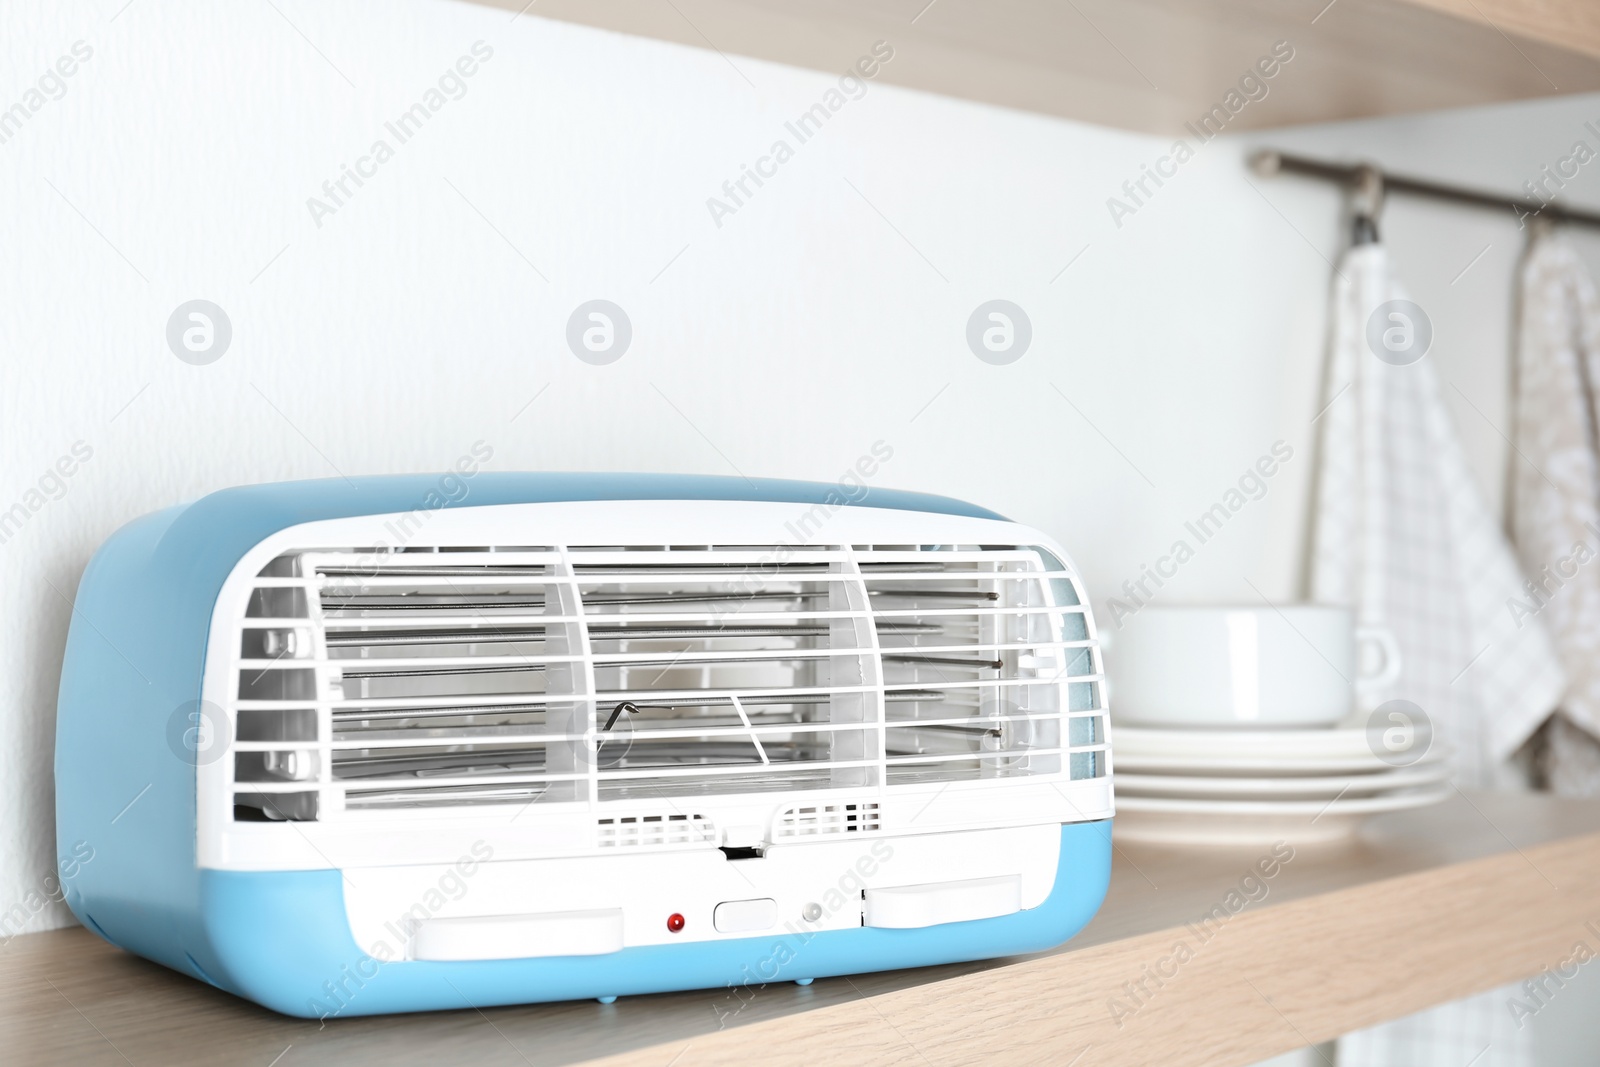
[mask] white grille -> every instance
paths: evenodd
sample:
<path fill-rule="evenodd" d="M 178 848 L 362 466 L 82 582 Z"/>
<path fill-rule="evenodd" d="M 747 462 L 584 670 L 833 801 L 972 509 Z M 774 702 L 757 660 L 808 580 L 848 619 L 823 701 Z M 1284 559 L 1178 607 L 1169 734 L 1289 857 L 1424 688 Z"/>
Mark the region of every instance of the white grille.
<path fill-rule="evenodd" d="M 819 803 L 792 806 L 781 812 L 774 823 L 774 837 L 778 839 L 819 836 L 874 831 L 880 828 L 879 806 L 872 802 L 851 803 Z"/>
<path fill-rule="evenodd" d="M 883 791 L 930 783 L 1097 778 L 1106 774 L 1099 666 L 1076 582 L 1047 552 L 1031 546 L 461 546 L 393 551 L 309 548 L 281 554 L 256 577 L 239 633 L 232 785 L 237 818 L 333 819 L 386 809 L 438 809 L 565 802 L 610 803 L 807 790 Z M 877 818 L 829 802 L 784 825 L 795 835 Z"/>

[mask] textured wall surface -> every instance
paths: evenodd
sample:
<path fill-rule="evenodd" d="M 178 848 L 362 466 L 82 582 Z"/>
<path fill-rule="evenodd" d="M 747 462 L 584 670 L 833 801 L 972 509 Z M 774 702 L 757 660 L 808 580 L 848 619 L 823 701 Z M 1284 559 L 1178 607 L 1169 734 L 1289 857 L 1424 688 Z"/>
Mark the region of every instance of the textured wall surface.
<path fill-rule="evenodd" d="M 226 485 L 265 480 L 443 469 L 481 440 L 494 449 L 490 469 L 654 470 L 837 479 L 879 440 L 894 450 L 876 482 L 966 497 L 1049 531 L 1071 548 L 1101 604 L 1280 439 L 1296 456 L 1160 594 L 1171 600 L 1293 595 L 1307 490 L 1327 282 L 1339 242 L 1337 194 L 1296 180 L 1246 181 L 1240 142 L 1212 141 L 1118 226 L 1105 202 L 1171 142 L 1015 113 L 731 57 L 436 0 L 341 4 L 114 1 L 0 6 L 0 109 L 22 105 L 0 145 L 0 513 L 21 503 L 0 547 L 6 603 L 0 634 L 0 911 L 38 891 L 52 867 L 52 712 L 71 595 L 93 547 L 128 518 Z M 1509 275 L 1520 241 L 1513 219 L 1397 203 L 1390 229 L 1399 262 L 1435 320 L 1440 366 L 1475 407 L 1455 403 L 1486 488 L 1500 484 Z M 1493 112 L 1293 131 L 1294 144 L 1513 187 L 1564 152 L 1600 101 L 1578 98 Z M 1032 325 L 1029 349 L 1008 366 L 980 361 L 966 340 L 972 311 L 994 298 L 1018 304 Z M 579 360 L 566 341 L 573 310 L 595 298 L 618 304 L 632 325 L 628 350 L 606 366 Z M 168 318 L 191 299 L 214 302 L 232 326 L 227 351 L 206 366 L 180 360 L 168 343 Z M 785 126 L 820 103 L 830 116 L 803 142 Z M 734 201 L 722 189 L 749 165 L 769 174 Z M 427 117 L 403 140 L 387 127 L 419 103 Z M 36 930 L 69 920 L 49 906 L 26 920 Z"/>

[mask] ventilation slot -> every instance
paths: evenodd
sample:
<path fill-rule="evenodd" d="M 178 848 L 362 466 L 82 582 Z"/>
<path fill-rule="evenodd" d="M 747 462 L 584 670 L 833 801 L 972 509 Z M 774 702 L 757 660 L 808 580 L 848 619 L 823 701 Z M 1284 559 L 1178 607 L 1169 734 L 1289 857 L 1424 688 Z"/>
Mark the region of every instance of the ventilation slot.
<path fill-rule="evenodd" d="M 803 805 L 787 808 L 778 816 L 774 828 L 774 837 L 779 839 L 833 835 L 857 832 L 875 831 L 880 828 L 877 803 L 863 802 L 859 803 Z"/>
<path fill-rule="evenodd" d="M 603 848 L 648 847 L 714 843 L 717 835 L 713 823 L 702 815 L 670 814 L 602 818 L 597 821 L 597 844 Z"/>

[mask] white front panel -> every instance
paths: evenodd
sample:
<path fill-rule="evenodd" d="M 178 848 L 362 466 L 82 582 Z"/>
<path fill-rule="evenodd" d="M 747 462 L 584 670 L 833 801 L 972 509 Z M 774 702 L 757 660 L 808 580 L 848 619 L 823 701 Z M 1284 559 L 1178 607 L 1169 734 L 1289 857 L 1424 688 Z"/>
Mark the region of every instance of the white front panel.
<path fill-rule="evenodd" d="M 1042 904 L 1055 884 L 1060 853 L 1060 827 L 1051 825 L 913 836 L 822 840 L 771 846 L 760 859 L 732 860 L 714 850 L 504 861 L 484 848 L 463 849 L 454 863 L 353 870 L 343 885 L 347 911 L 357 945 L 378 959 L 418 959 L 417 930 L 434 921 L 486 917 L 502 923 L 508 917 L 616 910 L 621 914 L 624 947 L 753 937 L 765 932 L 782 935 L 861 928 L 867 895 L 875 890 L 942 882 L 955 873 L 1005 879 L 1016 887 L 1015 900 L 1024 910 Z M 774 921 L 766 930 L 719 928 L 716 912 L 725 904 L 765 899 L 773 901 Z M 959 902 L 945 901 L 922 909 L 935 922 L 958 913 Z M 676 932 L 668 923 L 674 914 L 685 920 Z"/>
<path fill-rule="evenodd" d="M 701 501 L 621 501 L 497 506 L 314 522 L 280 532 L 245 556 L 218 597 L 204 687 L 236 739 L 226 757 L 199 767 L 199 853 L 204 867 L 292 869 L 451 863 L 471 844 L 504 861 L 561 857 L 694 855 L 726 865 L 718 847 L 782 847 L 1108 818 L 1112 807 L 1100 663 L 1084 594 L 1062 552 L 1040 533 L 1012 523 L 881 509 Z"/>

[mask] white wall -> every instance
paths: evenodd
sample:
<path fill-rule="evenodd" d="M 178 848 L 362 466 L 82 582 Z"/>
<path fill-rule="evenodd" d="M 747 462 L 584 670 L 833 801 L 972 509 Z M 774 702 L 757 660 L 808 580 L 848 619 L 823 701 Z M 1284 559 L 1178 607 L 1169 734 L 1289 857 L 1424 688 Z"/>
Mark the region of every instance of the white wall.
<path fill-rule="evenodd" d="M 1566 150 L 1597 98 L 1308 130 L 1209 145 L 1134 216 L 1114 227 L 1104 202 L 1169 142 L 871 85 L 719 228 L 705 204 L 835 83 L 832 77 L 465 5 L 419 0 L 221 6 L 174 0 L 49 4 L 36 1 L 0 7 L 0 109 L 12 105 L 79 39 L 94 54 L 0 151 L 1 511 L 81 439 L 94 456 L 0 551 L 10 609 L 0 616 L 0 810 L 0 912 L 38 886 L 52 867 L 51 722 L 70 595 L 90 551 L 124 520 L 238 482 L 443 468 L 481 438 L 494 446 L 493 469 L 655 470 L 834 479 L 880 438 L 895 449 L 879 481 L 970 498 L 1057 534 L 1074 552 L 1100 602 L 1156 556 L 1278 438 L 1297 451 L 1264 500 L 1247 509 L 1162 592 L 1176 599 L 1293 595 L 1306 500 L 1329 264 L 1340 244 L 1336 193 L 1295 179 L 1246 182 L 1241 154 L 1258 141 L 1370 157 L 1405 169 L 1512 187 Z M 1396 201 L 1385 229 L 1415 296 L 1433 315 L 1444 374 L 1502 427 L 1509 277 L 1520 239 L 1510 218 Z M 494 57 L 335 214 L 315 224 L 305 202 L 358 157 L 480 39 Z M 596 296 L 620 303 L 634 323 L 633 347 L 610 367 L 581 363 L 563 343 L 570 311 Z M 963 338 L 971 310 L 996 296 L 1019 303 L 1033 320 L 1033 347 L 1010 367 L 980 363 Z M 234 325 L 231 349 L 209 367 L 180 363 L 164 340 L 172 309 L 199 296 L 223 306 Z M 1485 484 L 1497 488 L 1504 442 L 1466 408 L 1462 428 Z M 45 910 L 32 927 L 67 922 L 65 911 Z M 1451 280 L 1486 243 L 1491 250 L 1459 281 Z"/>
<path fill-rule="evenodd" d="M 0 902 L 21 897 L 51 869 L 51 715 L 67 602 L 87 555 L 118 523 L 162 505 L 242 481 L 441 468 L 483 438 L 501 469 L 639 469 L 835 479 L 879 438 L 895 448 L 880 482 L 965 496 L 1054 531 L 1079 555 L 1096 589 L 1117 584 L 1278 437 L 1298 432 L 1299 413 L 1280 413 L 1285 382 L 1316 358 L 1317 338 L 1292 326 L 1318 309 L 1327 265 L 1276 244 L 1282 221 L 1237 181 L 1235 150 L 1215 145 L 1119 233 L 1111 227 L 1103 199 L 1154 155 L 1152 140 L 872 85 L 719 229 L 705 204 L 835 83 L 826 76 L 452 3 L 284 4 L 219 7 L 140 0 L 113 20 L 99 5 L 6 7 L 0 103 L 12 101 L 80 38 L 95 54 L 0 152 L 5 300 L 5 506 L 81 438 L 95 456 L 0 552 L 15 608 L 3 616 L 5 798 L 0 840 Z M 495 53 L 437 116 L 319 229 L 305 204 L 481 38 Z M 1185 575 L 1192 595 L 1227 594 L 1243 572 L 1277 588 L 1262 512 Z M 165 321 L 179 303 L 200 296 L 222 305 L 235 327 L 230 351 L 210 367 L 181 363 L 165 345 Z M 570 311 L 595 296 L 623 305 L 636 334 L 623 360 L 601 368 L 578 361 L 562 339 Z M 1036 338 L 1023 360 L 1005 368 L 979 362 L 964 342 L 968 314 L 994 296 L 1027 308 Z"/>

